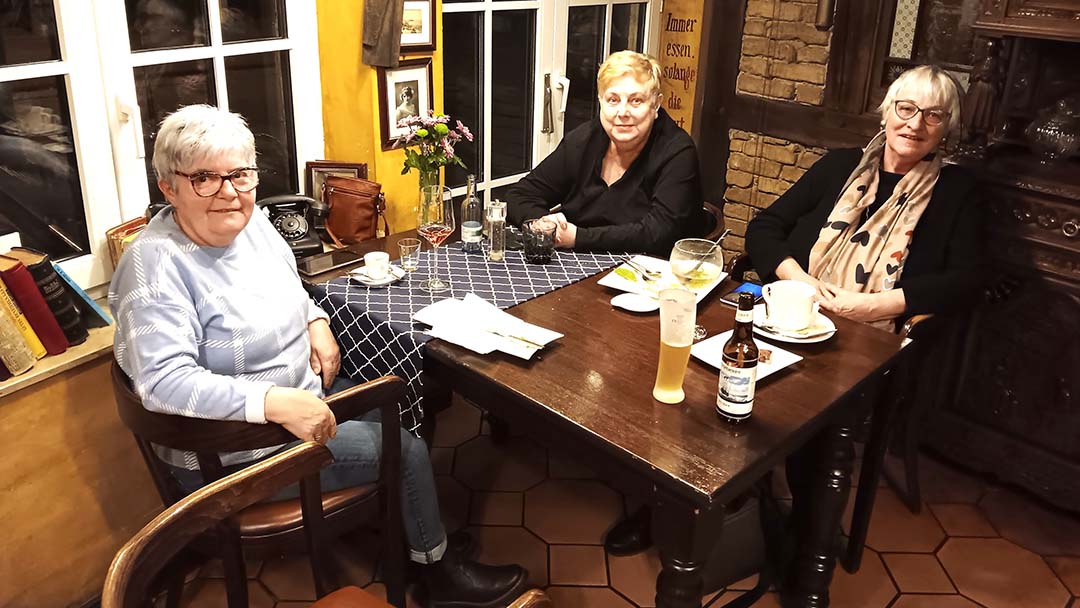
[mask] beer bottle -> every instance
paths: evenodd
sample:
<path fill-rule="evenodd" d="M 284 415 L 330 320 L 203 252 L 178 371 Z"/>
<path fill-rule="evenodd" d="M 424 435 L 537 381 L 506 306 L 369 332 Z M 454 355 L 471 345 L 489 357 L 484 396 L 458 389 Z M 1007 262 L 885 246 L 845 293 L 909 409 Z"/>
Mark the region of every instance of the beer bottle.
<path fill-rule="evenodd" d="M 759 351 L 753 339 L 754 295 L 742 292 L 739 296 L 735 328 L 731 337 L 723 348 L 716 407 L 718 414 L 729 421 L 738 422 L 746 419 L 751 415 L 754 399 Z"/>

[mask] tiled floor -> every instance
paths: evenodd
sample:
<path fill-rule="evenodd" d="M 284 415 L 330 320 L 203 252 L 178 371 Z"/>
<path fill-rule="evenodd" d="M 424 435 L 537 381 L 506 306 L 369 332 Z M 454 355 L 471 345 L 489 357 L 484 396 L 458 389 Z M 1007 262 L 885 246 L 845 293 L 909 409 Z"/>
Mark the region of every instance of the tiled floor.
<path fill-rule="evenodd" d="M 838 569 L 830 592 L 834 608 L 1080 608 L 1080 569 L 1080 518 L 1052 511 L 1011 488 L 1000 487 L 926 457 L 921 464 L 925 505 L 920 515 L 911 514 L 889 488 L 880 487 L 861 570 L 852 576 Z M 442 507 L 449 530 L 467 526 L 479 544 L 479 559 L 489 563 L 517 562 L 529 568 L 532 585 L 546 588 L 557 608 L 654 607 L 654 582 L 660 565 L 655 550 L 637 556 L 621 558 L 606 555 L 601 545 L 604 530 L 624 511 L 622 496 L 594 478 L 590 470 L 520 437 L 501 447 L 491 442 L 479 411 L 465 402 L 458 402 L 441 416 L 432 457 L 438 477 Z M 300 555 L 249 566 L 251 607 L 304 607 L 314 597 L 308 561 Z M 372 538 L 345 538 L 334 550 L 350 581 L 380 593 Z M 219 568 L 208 567 L 187 588 L 184 605 L 196 607 L 225 606 Z M 717 606 L 754 584 L 753 578 L 731 586 Z M 771 593 L 756 605 L 778 608 L 778 599 Z"/>

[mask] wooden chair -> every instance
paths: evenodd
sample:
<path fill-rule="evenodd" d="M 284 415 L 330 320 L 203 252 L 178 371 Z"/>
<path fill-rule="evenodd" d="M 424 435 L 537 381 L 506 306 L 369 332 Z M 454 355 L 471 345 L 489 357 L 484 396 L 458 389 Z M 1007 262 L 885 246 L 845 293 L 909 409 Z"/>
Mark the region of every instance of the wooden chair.
<path fill-rule="evenodd" d="M 318 481 L 319 470 L 334 460 L 328 448 L 313 442 L 306 442 L 209 484 L 177 502 L 148 524 L 120 549 L 108 571 L 102 596 L 102 608 L 140 608 L 148 604 L 153 582 L 183 548 L 213 528 L 235 527 L 238 521 L 235 515 L 272 496 L 283 488 L 299 481 L 316 499 L 304 505 L 305 531 L 313 557 L 321 551 L 320 539 L 326 539 Z M 388 604 L 360 588 L 349 586 L 335 590 L 312 604 L 313 608 L 391 608 Z M 552 606 L 543 591 L 530 590 L 513 602 L 509 608 L 546 608 Z"/>
<path fill-rule="evenodd" d="M 332 539 L 370 519 L 370 515 L 381 502 L 381 531 L 385 554 L 384 578 L 391 603 L 404 606 L 404 553 L 400 501 L 401 471 L 400 435 L 395 432 L 383 433 L 380 479 L 375 483 L 321 494 L 317 483 L 301 483 L 301 498 L 267 503 L 247 502 L 233 519 L 235 525 L 218 527 L 191 544 L 157 585 L 169 587 L 170 602 L 178 597 L 186 570 L 213 554 L 222 558 L 230 608 L 247 606 L 247 590 L 243 551 L 259 556 L 306 549 L 310 552 L 317 594 L 321 597 L 335 586 L 331 564 L 312 549 L 306 512 L 318 507 L 326 515 L 321 533 Z M 133 435 L 166 508 L 186 500 L 167 465 L 155 455 L 151 444 L 195 452 L 205 481 L 214 483 L 225 475 L 218 453 L 272 447 L 297 440 L 282 425 L 210 420 L 156 413 L 145 409 L 123 370 L 114 362 L 112 369 L 113 388 L 121 418 Z M 378 407 L 384 429 L 399 428 L 399 403 L 405 396 L 405 383 L 398 377 L 384 377 L 330 396 L 327 402 L 339 422 L 353 419 Z"/>
<path fill-rule="evenodd" d="M 703 209 L 706 215 L 712 218 L 712 228 L 704 238 L 708 240 L 716 240 L 723 233 L 725 226 L 725 221 L 721 207 L 707 201 L 703 203 Z"/>

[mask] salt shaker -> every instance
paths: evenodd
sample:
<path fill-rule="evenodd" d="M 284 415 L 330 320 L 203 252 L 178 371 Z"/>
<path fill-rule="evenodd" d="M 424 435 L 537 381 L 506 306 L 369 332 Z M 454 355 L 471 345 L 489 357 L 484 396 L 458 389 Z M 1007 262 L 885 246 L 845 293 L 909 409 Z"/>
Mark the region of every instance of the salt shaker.
<path fill-rule="evenodd" d="M 506 203 L 498 200 L 492 200 L 488 205 L 486 212 L 486 216 L 489 226 L 489 242 L 490 244 L 488 257 L 490 261 L 501 261 L 504 259 L 505 245 L 505 233 Z"/>

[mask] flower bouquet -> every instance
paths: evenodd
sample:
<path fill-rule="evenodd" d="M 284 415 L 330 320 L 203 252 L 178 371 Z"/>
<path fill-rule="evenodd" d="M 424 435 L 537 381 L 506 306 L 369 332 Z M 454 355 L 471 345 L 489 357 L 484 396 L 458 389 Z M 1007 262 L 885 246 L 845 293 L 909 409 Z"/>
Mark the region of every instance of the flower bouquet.
<path fill-rule="evenodd" d="M 465 168 L 464 162 L 455 154 L 454 145 L 463 139 L 473 142 L 473 135 L 469 129 L 458 120 L 453 128 L 449 126 L 451 119 L 449 115 L 437 115 L 431 110 L 426 116 L 415 115 L 400 119 L 396 125 L 400 128 L 407 128 L 408 132 L 399 137 L 393 147 L 404 149 L 406 155 L 401 175 L 407 174 L 413 168 L 418 170 L 420 178 L 420 186 L 437 185 L 439 168 L 449 165 L 455 165 Z"/>

